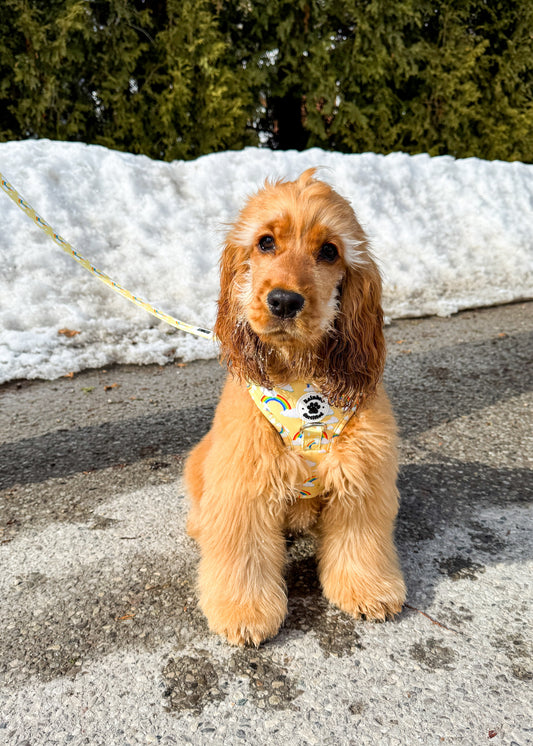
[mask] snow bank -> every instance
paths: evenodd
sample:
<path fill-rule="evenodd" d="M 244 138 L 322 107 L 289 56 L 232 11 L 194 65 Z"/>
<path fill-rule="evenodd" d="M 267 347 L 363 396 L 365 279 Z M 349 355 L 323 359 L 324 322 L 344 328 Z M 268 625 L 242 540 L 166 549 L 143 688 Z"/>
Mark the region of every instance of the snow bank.
<path fill-rule="evenodd" d="M 400 154 L 337 154 L 314 149 L 303 152 L 276 152 L 252 148 L 200 157 L 197 161 L 164 163 L 95 146 L 41 140 L 0 144 L 0 170 L 45 220 L 91 262 L 127 288 L 178 319 L 210 328 L 213 324 L 218 287 L 218 261 L 225 225 L 235 217 L 244 198 L 270 177 L 295 177 L 309 166 L 324 166 L 319 174 L 351 202 L 372 243 L 384 277 L 386 315 L 392 318 L 433 314 L 446 315 L 462 309 L 533 297 L 533 165 Z M 175 358 L 189 360 L 216 356 L 215 344 L 175 331 L 107 289 L 66 255 L 0 192 L 0 383 L 14 378 L 53 378 L 69 372 L 116 363 L 163 363 Z M 80 332 L 71 338 L 57 332 L 64 328 Z"/>

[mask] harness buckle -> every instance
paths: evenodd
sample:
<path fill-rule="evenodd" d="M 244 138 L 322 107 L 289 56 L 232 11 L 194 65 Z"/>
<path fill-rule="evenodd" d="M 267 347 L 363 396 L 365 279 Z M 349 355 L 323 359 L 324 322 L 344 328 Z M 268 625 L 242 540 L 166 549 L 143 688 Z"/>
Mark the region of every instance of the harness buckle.
<path fill-rule="evenodd" d="M 323 423 L 318 423 L 311 425 L 304 425 L 300 431 L 302 435 L 301 448 L 305 451 L 317 451 L 324 450 L 327 446 L 327 436 L 324 431 Z"/>

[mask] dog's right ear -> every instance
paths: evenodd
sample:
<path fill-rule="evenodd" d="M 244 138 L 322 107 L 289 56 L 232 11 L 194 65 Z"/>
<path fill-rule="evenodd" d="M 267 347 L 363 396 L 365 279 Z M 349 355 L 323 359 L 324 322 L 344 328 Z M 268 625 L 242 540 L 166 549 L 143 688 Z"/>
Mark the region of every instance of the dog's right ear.
<path fill-rule="evenodd" d="M 226 350 L 231 344 L 237 321 L 238 312 L 235 283 L 237 272 L 239 247 L 229 241 L 225 246 L 220 259 L 220 293 L 218 301 L 218 310 L 214 330 L 220 342 L 223 356 L 226 357 Z"/>
<path fill-rule="evenodd" d="M 244 314 L 239 296 L 241 289 L 240 283 L 243 279 L 247 263 L 242 247 L 229 239 L 222 253 L 220 263 L 220 294 L 218 302 L 218 311 L 214 331 L 220 343 L 220 356 L 226 363 L 230 372 L 243 382 L 251 381 L 255 383 L 267 386 L 271 385 L 265 368 L 266 356 L 263 346 L 258 337 L 253 331 Z"/>

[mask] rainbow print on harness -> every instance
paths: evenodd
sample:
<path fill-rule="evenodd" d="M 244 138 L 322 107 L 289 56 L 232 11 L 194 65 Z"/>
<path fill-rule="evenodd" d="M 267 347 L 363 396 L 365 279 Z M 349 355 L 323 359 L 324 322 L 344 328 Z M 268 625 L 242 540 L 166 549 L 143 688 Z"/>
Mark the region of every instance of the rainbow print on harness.
<path fill-rule="evenodd" d="M 324 395 L 310 383 L 296 381 L 270 389 L 248 382 L 248 392 L 259 409 L 277 431 L 288 448 L 297 452 L 306 464 L 309 474 L 308 478 L 303 484 L 298 486 L 300 497 L 305 498 L 315 497 L 323 492 L 323 487 L 316 474 L 317 467 L 331 446 L 334 439 L 339 436 L 344 427 L 356 410 L 357 402 L 350 404 L 343 408 L 331 406 Z"/>

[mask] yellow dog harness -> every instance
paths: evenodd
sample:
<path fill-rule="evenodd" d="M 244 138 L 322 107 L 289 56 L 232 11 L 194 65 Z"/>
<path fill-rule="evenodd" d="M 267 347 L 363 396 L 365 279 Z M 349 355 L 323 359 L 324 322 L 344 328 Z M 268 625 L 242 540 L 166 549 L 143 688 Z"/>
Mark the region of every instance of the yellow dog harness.
<path fill-rule="evenodd" d="M 323 488 L 316 475 L 317 467 L 329 449 L 334 439 L 339 436 L 345 426 L 356 410 L 357 401 L 343 408 L 331 406 L 326 397 L 311 384 L 300 382 L 293 382 L 270 389 L 249 382 L 248 390 L 254 402 L 278 432 L 287 446 L 298 453 L 307 466 L 309 477 L 298 489 L 301 497 L 310 498 L 323 493 Z"/>

